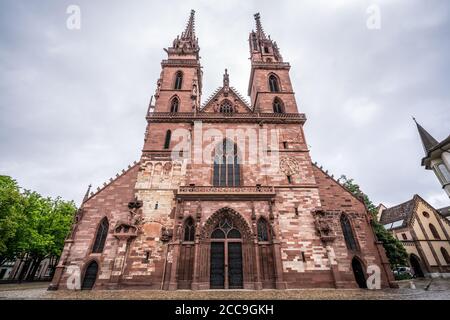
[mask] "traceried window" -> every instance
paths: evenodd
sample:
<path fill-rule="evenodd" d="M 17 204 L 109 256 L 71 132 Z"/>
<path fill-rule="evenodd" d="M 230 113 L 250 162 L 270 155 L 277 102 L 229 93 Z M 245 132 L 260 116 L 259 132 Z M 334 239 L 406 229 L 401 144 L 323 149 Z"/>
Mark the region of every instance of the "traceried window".
<path fill-rule="evenodd" d="M 164 149 L 169 149 L 170 145 L 171 137 L 171 130 L 167 130 L 166 133 L 164 145 Z"/>
<path fill-rule="evenodd" d="M 269 226 L 266 220 L 262 218 L 261 217 L 258 221 L 257 225 L 258 241 L 270 241 L 270 235 Z"/>
<path fill-rule="evenodd" d="M 241 182 L 240 175 L 240 160 L 237 145 L 229 140 L 225 139 L 224 138 L 223 142 L 218 144 L 215 149 L 213 169 L 213 186 L 240 186 Z"/>
<path fill-rule="evenodd" d="M 233 112 L 233 108 L 230 102 L 229 101 L 225 101 L 220 107 L 220 112 L 223 113 L 231 113 Z"/>
<path fill-rule="evenodd" d="M 225 217 L 218 224 L 215 229 L 211 234 L 211 238 L 214 239 L 239 239 L 241 238 L 241 234 L 239 230 L 234 227 L 232 222 L 229 218 Z"/>
<path fill-rule="evenodd" d="M 177 97 L 174 97 L 171 102 L 171 106 L 170 111 L 171 113 L 175 113 L 178 112 L 179 105 L 179 101 Z"/>
<path fill-rule="evenodd" d="M 186 221 L 184 225 L 184 241 L 194 241 L 195 239 L 195 227 L 194 220 L 190 216 Z"/>
<path fill-rule="evenodd" d="M 282 101 L 277 97 L 274 99 L 273 106 L 273 112 L 276 113 L 284 113 L 284 110 Z"/>
<path fill-rule="evenodd" d="M 177 90 L 181 90 L 182 87 L 183 75 L 181 71 L 179 71 L 176 73 L 174 89 Z"/>
<path fill-rule="evenodd" d="M 106 217 L 101 220 L 101 221 L 97 229 L 95 240 L 92 251 L 94 253 L 99 253 L 103 252 L 104 247 L 106 239 L 108 233 L 109 225 L 107 218 Z"/>
<path fill-rule="evenodd" d="M 351 224 L 347 216 L 343 214 L 342 216 L 341 214 L 340 222 L 347 248 L 350 250 L 357 250 L 357 246 L 355 238 L 352 229 Z"/>
<path fill-rule="evenodd" d="M 430 223 L 429 226 L 431 232 L 434 238 L 435 239 L 436 239 L 440 240 L 441 238 L 437 230 L 434 225 Z"/>
<path fill-rule="evenodd" d="M 278 80 L 276 76 L 272 74 L 272 75 L 269 76 L 269 88 L 271 92 L 279 92 L 279 85 Z"/>

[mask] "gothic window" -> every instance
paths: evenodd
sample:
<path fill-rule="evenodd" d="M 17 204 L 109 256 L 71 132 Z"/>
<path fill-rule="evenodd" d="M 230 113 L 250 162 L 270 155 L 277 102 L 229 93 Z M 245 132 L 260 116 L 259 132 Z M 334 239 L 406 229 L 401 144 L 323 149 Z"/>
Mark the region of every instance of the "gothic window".
<path fill-rule="evenodd" d="M 269 87 L 271 92 L 279 92 L 279 85 L 278 80 L 276 76 L 272 74 L 272 75 L 269 76 Z"/>
<path fill-rule="evenodd" d="M 226 217 L 220 221 L 216 227 L 216 228 L 211 234 L 211 238 L 214 239 L 239 239 L 242 237 L 240 231 L 235 228 L 234 227 L 232 221 L 228 220 L 230 219 Z"/>
<path fill-rule="evenodd" d="M 181 71 L 179 71 L 176 73 L 175 84 L 174 89 L 177 90 L 181 90 L 182 86 L 182 84 L 183 76 Z"/>
<path fill-rule="evenodd" d="M 434 225 L 430 223 L 429 226 L 431 232 L 434 238 L 439 240 L 441 239 L 439 234 L 437 230 Z"/>
<path fill-rule="evenodd" d="M 220 107 L 220 112 L 223 113 L 231 113 L 233 112 L 233 108 L 230 102 L 229 101 L 225 101 Z"/>
<path fill-rule="evenodd" d="M 167 130 L 165 138 L 164 149 L 169 149 L 170 145 L 171 137 L 171 130 Z"/>
<path fill-rule="evenodd" d="M 450 256 L 446 249 L 443 247 L 442 246 L 440 250 L 444 258 L 445 262 L 449 265 L 450 265 Z"/>
<path fill-rule="evenodd" d="M 179 105 L 179 101 L 177 97 L 176 97 L 172 99 L 170 111 L 171 113 L 175 113 L 178 112 Z"/>
<path fill-rule="evenodd" d="M 345 215 L 341 215 L 340 222 L 347 248 L 350 250 L 357 250 L 356 240 L 355 239 L 350 222 L 347 216 Z"/>
<path fill-rule="evenodd" d="M 264 46 L 264 53 L 268 54 L 269 52 L 269 48 L 266 46 Z"/>
<path fill-rule="evenodd" d="M 184 225 L 184 241 L 194 241 L 195 237 L 195 229 L 194 220 L 190 216 L 186 221 Z"/>
<path fill-rule="evenodd" d="M 257 229 L 258 237 L 258 241 L 270 241 L 269 225 L 268 224 L 266 220 L 262 218 L 260 218 L 257 223 Z"/>
<path fill-rule="evenodd" d="M 254 51 L 258 51 L 257 40 L 256 35 L 254 34 L 252 34 L 252 39 L 253 49 Z"/>
<path fill-rule="evenodd" d="M 237 145 L 226 139 L 224 139 L 222 143 L 218 144 L 215 149 L 214 161 L 213 168 L 213 186 L 240 186 L 240 170 L 239 157 L 238 152 Z"/>
<path fill-rule="evenodd" d="M 276 113 L 284 113 L 284 110 L 282 101 L 278 98 L 278 97 L 274 99 L 273 106 L 273 112 Z"/>
<path fill-rule="evenodd" d="M 97 229 L 97 231 L 94 244 L 92 251 L 94 253 L 99 253 L 103 252 L 104 247 L 106 239 L 108 233 L 109 225 L 107 218 L 106 217 L 101 220 L 101 221 Z"/>

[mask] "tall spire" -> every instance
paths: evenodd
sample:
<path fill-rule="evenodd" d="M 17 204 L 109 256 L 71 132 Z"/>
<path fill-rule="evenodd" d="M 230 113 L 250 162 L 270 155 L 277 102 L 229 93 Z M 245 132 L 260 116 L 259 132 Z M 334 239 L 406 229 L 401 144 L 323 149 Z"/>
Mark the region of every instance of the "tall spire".
<path fill-rule="evenodd" d="M 190 16 L 184 32 L 182 34 L 181 38 L 184 40 L 195 40 L 195 10 L 191 10 Z"/>
<path fill-rule="evenodd" d="M 191 10 L 190 16 L 184 31 L 181 34 L 181 36 L 177 36 L 174 40 L 172 46 L 164 50 L 169 54 L 169 59 L 173 57 L 173 58 L 177 58 L 179 56 L 194 55 L 193 59 L 199 59 L 199 54 L 198 39 L 195 35 L 195 11 Z"/>
<path fill-rule="evenodd" d="M 428 155 L 428 151 L 433 147 L 438 144 L 438 141 L 430 134 L 418 123 L 414 117 L 413 118 L 414 122 L 416 123 L 417 127 L 422 143 L 424 150 L 426 155 Z"/>
<path fill-rule="evenodd" d="M 256 23 L 256 31 L 258 38 L 262 40 L 266 40 L 267 38 L 263 29 L 262 26 L 260 18 L 260 13 L 255 13 L 254 16 Z"/>

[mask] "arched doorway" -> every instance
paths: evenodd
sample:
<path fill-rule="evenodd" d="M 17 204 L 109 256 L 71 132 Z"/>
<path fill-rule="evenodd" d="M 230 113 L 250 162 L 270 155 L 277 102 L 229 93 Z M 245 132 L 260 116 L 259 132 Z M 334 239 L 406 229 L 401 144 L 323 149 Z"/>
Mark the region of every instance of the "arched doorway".
<path fill-rule="evenodd" d="M 97 277 L 98 269 L 98 265 L 96 261 L 92 261 L 88 266 L 86 269 L 84 276 L 83 281 L 81 288 L 83 290 L 91 290 L 93 287 L 95 283 Z"/>
<path fill-rule="evenodd" d="M 211 234 L 210 265 L 210 289 L 239 289 L 243 288 L 242 240 L 241 232 L 233 226 L 233 222 L 230 217 L 224 216 L 219 222 L 218 224 Z"/>
<path fill-rule="evenodd" d="M 419 258 L 416 255 L 412 254 L 410 256 L 410 264 L 416 277 L 424 277 L 424 274 L 421 267 Z"/>
<path fill-rule="evenodd" d="M 352 268 L 354 275 L 356 281 L 359 287 L 359 288 L 363 288 L 366 289 L 367 287 L 365 274 L 363 266 L 359 259 L 356 257 L 355 256 L 352 260 Z"/>

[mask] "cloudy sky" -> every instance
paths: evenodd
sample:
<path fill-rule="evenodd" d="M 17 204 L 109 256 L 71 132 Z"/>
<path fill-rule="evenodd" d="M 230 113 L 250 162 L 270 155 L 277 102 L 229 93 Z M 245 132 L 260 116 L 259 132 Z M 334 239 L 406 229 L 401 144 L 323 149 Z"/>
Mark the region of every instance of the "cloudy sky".
<path fill-rule="evenodd" d="M 313 159 L 336 176 L 344 174 L 355 179 L 374 202 L 392 205 L 408 200 L 416 192 L 438 208 L 450 204 L 433 173 L 419 166 L 423 151 L 412 115 L 439 141 L 450 133 L 450 59 L 450 1 L 388 0 L 223 1 L 128 1 L 96 0 L 46 1 L 0 0 L 0 173 L 14 177 L 22 187 L 35 190 L 42 194 L 80 201 L 89 183 L 98 186 L 139 158 L 144 136 L 146 109 L 160 73 L 160 61 L 166 57 L 164 50 L 184 28 L 191 8 L 196 10 L 196 32 L 200 42 L 204 79 L 203 101 L 221 84 L 224 67 L 229 69 L 231 85 L 245 95 L 250 69 L 247 35 L 254 26 L 253 13 L 260 12 L 265 30 L 278 44 L 285 61 L 291 62 L 291 76 L 300 110 L 309 118 L 304 128 Z M 81 30 L 69 30 L 66 25 L 68 6 L 75 4 L 81 9 Z M 375 4 L 380 11 L 380 29 L 369 29 L 366 22 L 372 15 L 366 9 Z"/>

